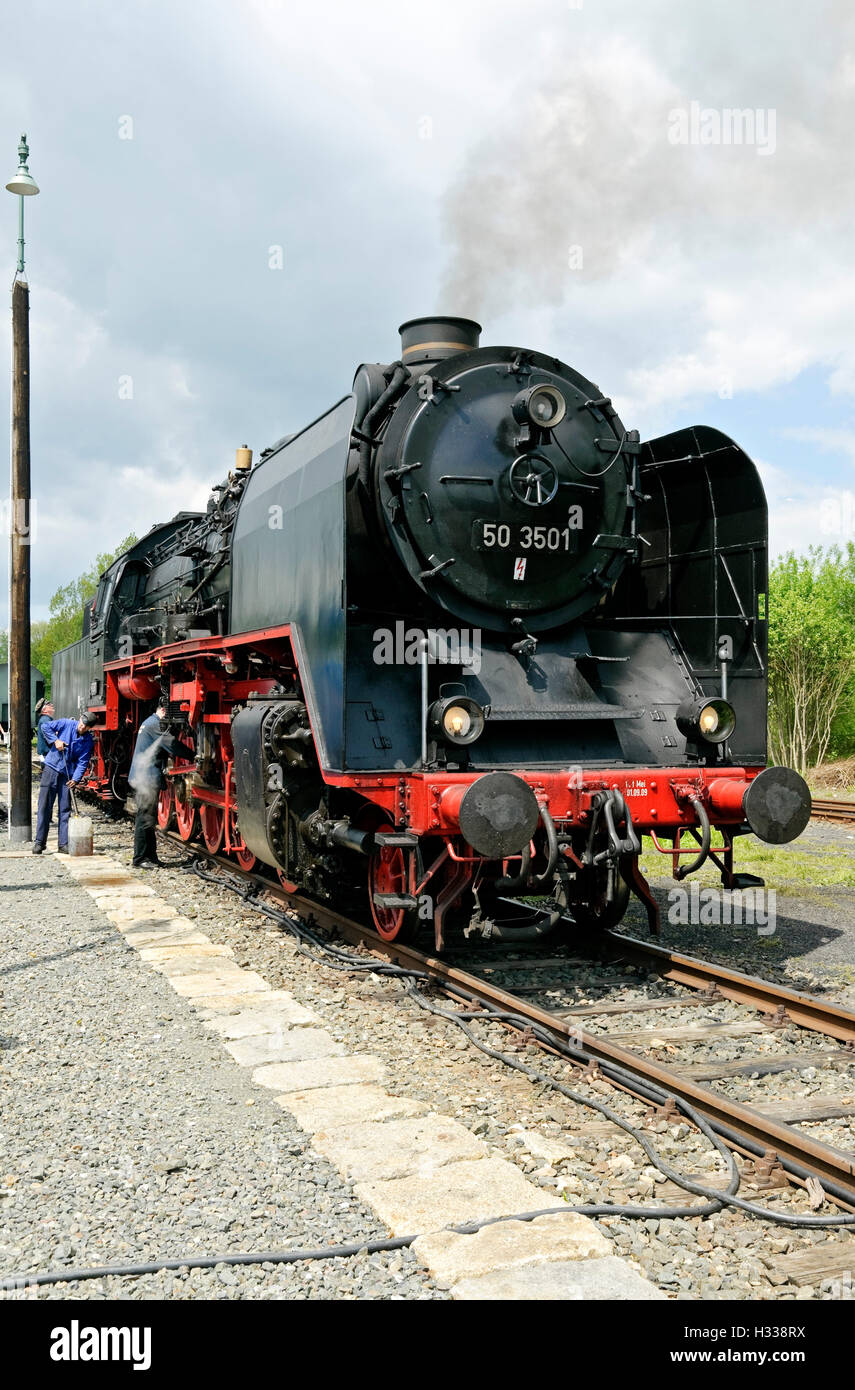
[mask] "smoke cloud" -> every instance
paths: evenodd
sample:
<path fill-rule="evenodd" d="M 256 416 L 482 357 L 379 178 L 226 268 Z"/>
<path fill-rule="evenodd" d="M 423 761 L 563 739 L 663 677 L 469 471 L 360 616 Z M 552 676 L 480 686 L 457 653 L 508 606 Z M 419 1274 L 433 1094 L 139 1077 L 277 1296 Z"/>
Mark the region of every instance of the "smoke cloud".
<path fill-rule="evenodd" d="M 156 741 L 143 751 L 134 754 L 128 780 L 134 794 L 134 799 L 138 810 L 150 813 L 155 807 L 158 800 L 161 782 L 160 770 L 154 759 L 160 750 L 160 742 Z"/>
<path fill-rule="evenodd" d="M 803 276 L 849 253 L 853 161 L 851 117 L 855 75 L 854 18 L 842 4 L 800 15 L 761 4 L 748 10 L 725 3 L 710 8 L 707 20 L 689 7 L 681 11 L 682 33 L 674 34 L 674 5 L 664 13 L 654 6 L 649 31 L 609 36 L 607 23 L 566 38 L 538 85 L 528 82 L 509 99 L 506 120 L 470 153 L 444 204 L 445 229 L 452 249 L 443 282 L 443 302 L 484 321 L 515 306 L 554 305 L 613 280 L 675 275 L 686 261 L 703 266 L 712 287 L 737 266 L 774 274 L 780 258 L 801 260 Z M 704 29 L 709 20 L 731 40 L 723 52 L 716 31 Z"/>

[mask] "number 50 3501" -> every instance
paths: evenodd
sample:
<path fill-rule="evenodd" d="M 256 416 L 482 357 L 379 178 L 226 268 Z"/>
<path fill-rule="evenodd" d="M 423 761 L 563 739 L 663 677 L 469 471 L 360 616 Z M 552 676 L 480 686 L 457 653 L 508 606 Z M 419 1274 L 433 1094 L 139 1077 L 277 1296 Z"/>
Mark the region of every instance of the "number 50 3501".
<path fill-rule="evenodd" d="M 481 545 L 484 549 L 492 548 L 529 550 L 570 551 L 572 530 L 569 526 L 564 528 L 526 525 L 517 526 L 501 523 L 482 522 Z"/>

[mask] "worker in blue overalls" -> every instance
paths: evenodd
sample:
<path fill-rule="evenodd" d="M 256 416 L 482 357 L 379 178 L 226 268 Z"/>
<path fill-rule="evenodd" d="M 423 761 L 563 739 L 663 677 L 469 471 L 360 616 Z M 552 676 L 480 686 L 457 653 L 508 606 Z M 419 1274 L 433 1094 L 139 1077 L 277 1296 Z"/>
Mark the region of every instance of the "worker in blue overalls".
<path fill-rule="evenodd" d="M 44 851 L 50 826 L 54 802 L 59 800 L 58 853 L 68 853 L 68 823 L 70 812 L 70 792 L 82 779 L 92 755 L 94 741 L 90 729 L 96 722 L 96 716 L 87 710 L 77 719 L 54 719 L 45 726 L 43 733 L 49 747 L 41 777 L 36 830 L 33 853 L 40 854 Z"/>
<path fill-rule="evenodd" d="M 44 736 L 44 730 L 55 718 L 55 710 L 53 704 L 48 700 L 43 698 L 37 702 L 35 708 L 37 743 L 36 753 L 39 762 L 43 764 L 50 747 Z"/>

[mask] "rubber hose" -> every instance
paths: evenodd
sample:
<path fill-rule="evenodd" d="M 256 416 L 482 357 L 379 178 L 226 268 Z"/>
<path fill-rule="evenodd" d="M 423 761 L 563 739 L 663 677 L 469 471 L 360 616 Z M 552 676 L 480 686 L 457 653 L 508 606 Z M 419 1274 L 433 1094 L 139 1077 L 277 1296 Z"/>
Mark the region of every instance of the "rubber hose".
<path fill-rule="evenodd" d="M 689 865 L 679 865 L 673 877 L 679 881 L 683 879 L 700 868 L 707 859 L 711 845 L 711 830 L 710 821 L 703 803 L 697 798 L 692 798 L 691 803 L 695 809 L 698 820 L 702 830 L 702 836 L 701 847 L 698 855 Z"/>
<path fill-rule="evenodd" d="M 531 848 L 529 842 L 522 851 L 520 869 L 517 876 L 501 876 L 495 880 L 495 888 L 500 891 L 519 891 L 525 887 L 527 883 L 531 859 Z"/>
<path fill-rule="evenodd" d="M 557 834 L 554 822 L 548 809 L 545 804 L 540 807 L 540 814 L 546 833 L 548 849 L 548 860 L 546 868 L 541 875 L 535 875 L 534 882 L 538 888 L 545 888 L 551 883 L 558 861 L 559 848 Z"/>
<path fill-rule="evenodd" d="M 510 926 L 499 921 L 494 922 L 487 939 L 491 941 L 500 941 L 521 944 L 537 940 L 553 931 L 563 915 L 561 909 L 555 909 L 549 913 L 548 920 L 541 923 L 517 927 Z"/>
<path fill-rule="evenodd" d="M 299 1261 L 350 1257 L 362 1252 L 370 1254 L 400 1249 L 410 1245 L 417 1237 L 409 1236 L 376 1241 L 305 1250 L 300 1249 L 249 1254 L 222 1254 L 200 1257 L 190 1257 L 119 1266 L 104 1266 L 66 1270 L 53 1270 L 38 1274 L 7 1277 L 0 1281 L 0 1290 L 18 1289 L 24 1286 L 76 1281 L 115 1276 L 138 1276 L 173 1269 L 212 1268 L 220 1264 L 235 1265 L 249 1265 L 261 1263 L 285 1264 Z"/>

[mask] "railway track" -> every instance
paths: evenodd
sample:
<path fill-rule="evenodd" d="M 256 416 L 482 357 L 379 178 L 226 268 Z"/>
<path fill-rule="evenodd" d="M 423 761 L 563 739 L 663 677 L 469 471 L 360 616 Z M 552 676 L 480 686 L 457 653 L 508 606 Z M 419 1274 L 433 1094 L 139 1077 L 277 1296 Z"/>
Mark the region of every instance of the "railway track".
<path fill-rule="evenodd" d="M 818 799 L 812 798 L 812 817 L 816 819 L 824 819 L 838 823 L 855 822 L 855 800 Z"/>
<path fill-rule="evenodd" d="M 806 1134 L 799 1124 L 855 1118 L 855 1014 L 814 996 L 612 932 L 558 955 L 554 946 L 467 948 L 459 965 L 453 952 L 441 960 L 410 945 L 383 942 L 369 927 L 313 900 L 289 893 L 259 873 L 240 873 L 232 860 L 213 855 L 169 831 L 168 838 L 255 887 L 272 904 L 381 958 L 425 975 L 460 1007 L 491 1016 L 512 1032 L 566 1057 L 570 1048 L 587 1056 L 589 1077 L 621 1069 L 645 1085 L 661 1089 L 692 1106 L 733 1149 L 744 1156 L 749 1185 L 761 1191 L 788 1182 L 803 1187 L 818 1178 L 826 1195 L 845 1211 L 855 1211 L 855 1154 Z M 809 1068 L 829 1078 L 841 1073 L 852 1080 L 851 1094 L 751 1105 L 727 1095 L 716 1084 L 734 1077 L 759 1078 Z M 594 962 L 604 973 L 595 989 L 609 990 L 610 999 L 573 1002 L 573 975 Z M 692 1060 L 692 1049 L 747 1038 L 749 1053 L 734 1060 Z M 638 980 L 652 977 L 668 996 L 614 1001 L 615 989 L 626 985 L 630 969 Z M 670 1028 L 668 1012 L 698 1011 L 699 1023 Z M 656 1107 L 653 1119 L 680 1119 L 667 1105 Z M 537 977 L 535 983 L 518 984 L 520 975 Z M 690 1055 L 668 1059 L 682 1049 Z M 716 1008 L 725 1018 L 711 1016 Z"/>

